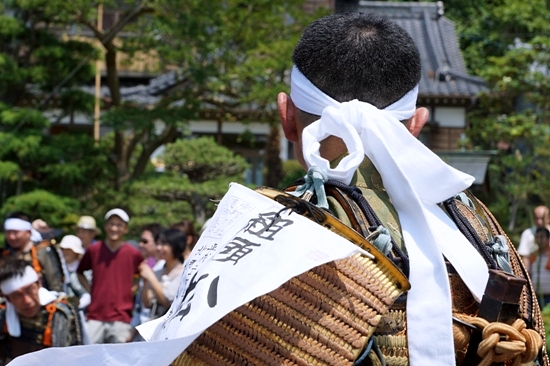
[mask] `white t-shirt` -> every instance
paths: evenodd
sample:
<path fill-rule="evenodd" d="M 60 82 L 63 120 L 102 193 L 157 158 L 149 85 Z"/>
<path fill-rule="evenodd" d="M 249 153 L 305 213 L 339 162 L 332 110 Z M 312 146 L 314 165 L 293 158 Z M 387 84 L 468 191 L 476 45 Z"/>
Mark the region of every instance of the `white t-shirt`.
<path fill-rule="evenodd" d="M 535 242 L 535 234 L 537 229 L 535 225 L 532 227 L 527 229 L 522 232 L 519 245 L 517 249 L 518 255 L 526 257 L 531 255 L 537 251 L 538 247 Z M 550 230 L 550 225 L 548 225 L 546 229 Z"/>
<path fill-rule="evenodd" d="M 550 295 L 550 270 L 545 268 L 548 260 L 548 252 L 538 256 L 536 260 L 531 264 L 530 273 L 533 286 L 538 294 L 539 292 L 539 285 L 540 287 L 540 294 L 546 295 Z M 540 285 L 539 282 L 539 270 L 540 272 Z"/>
<path fill-rule="evenodd" d="M 166 275 L 163 274 L 163 268 L 154 272 L 162 285 L 164 295 L 167 300 L 171 302 L 175 299 L 179 286 L 184 268 L 183 264 L 178 264 Z M 154 316 L 157 317 L 163 315 L 169 309 L 170 305 L 165 307 L 157 303 L 157 308 Z"/>

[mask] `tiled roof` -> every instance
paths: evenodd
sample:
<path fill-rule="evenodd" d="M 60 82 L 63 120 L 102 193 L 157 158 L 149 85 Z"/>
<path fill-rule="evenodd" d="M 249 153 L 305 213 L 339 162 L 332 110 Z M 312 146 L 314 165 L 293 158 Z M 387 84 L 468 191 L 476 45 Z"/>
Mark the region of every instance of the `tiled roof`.
<path fill-rule="evenodd" d="M 349 11 L 371 12 L 381 14 L 386 16 L 406 30 L 414 40 L 420 52 L 422 63 L 422 77 L 419 88 L 419 97 L 445 97 L 468 98 L 474 97 L 486 88 L 484 80 L 478 77 L 468 75 L 458 42 L 453 22 L 443 16 L 443 2 L 433 3 L 401 2 L 342 1 L 337 3 L 336 10 L 340 12 Z"/>
<path fill-rule="evenodd" d="M 443 16 L 443 7 L 441 2 L 436 3 L 352 1 L 336 1 L 336 12 L 352 11 L 371 12 L 385 15 L 405 29 L 411 35 L 419 50 L 422 61 L 422 77 L 419 88 L 419 97 L 427 98 L 434 97 L 471 98 L 486 89 L 484 79 L 468 75 L 464 63 L 452 21 Z M 184 81 L 184 76 L 178 72 L 172 71 L 150 80 L 149 84 L 130 87 L 121 87 L 121 93 L 124 100 L 140 104 L 149 105 L 158 102 L 163 94 L 169 93 L 171 89 Z M 108 89 L 104 87 L 101 94 L 104 98 L 109 95 Z M 93 87 L 83 87 L 88 93 L 93 94 Z"/>
<path fill-rule="evenodd" d="M 172 88 L 183 82 L 183 76 L 179 73 L 175 71 L 171 71 L 160 75 L 150 80 L 147 85 L 125 86 L 121 86 L 120 91 L 123 100 L 141 105 L 153 105 L 157 103 L 161 100 L 163 94 Z M 100 97 L 103 98 L 110 97 L 110 92 L 107 86 L 103 85 L 100 90 Z M 94 94 L 95 90 L 95 86 L 82 86 L 80 89 L 90 94 Z"/>

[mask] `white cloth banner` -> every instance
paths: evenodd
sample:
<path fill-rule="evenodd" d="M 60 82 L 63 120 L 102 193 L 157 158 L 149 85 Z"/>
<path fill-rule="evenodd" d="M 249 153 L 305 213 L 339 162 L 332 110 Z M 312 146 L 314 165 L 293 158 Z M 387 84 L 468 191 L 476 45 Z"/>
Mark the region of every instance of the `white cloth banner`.
<path fill-rule="evenodd" d="M 28 365 L 39 360 L 41 365 L 58 365 L 61 359 L 64 365 L 94 366 L 99 365 L 167 365 L 207 328 L 232 310 L 261 295 L 274 290 L 293 277 L 321 264 L 360 253 L 368 254 L 347 240 L 272 200 L 238 184 L 233 183 L 187 261 L 177 295 L 169 311 L 164 317 L 144 324 L 138 328 L 143 337 L 151 342 L 140 343 L 82 346 L 45 350 L 15 359 L 11 365 Z"/>

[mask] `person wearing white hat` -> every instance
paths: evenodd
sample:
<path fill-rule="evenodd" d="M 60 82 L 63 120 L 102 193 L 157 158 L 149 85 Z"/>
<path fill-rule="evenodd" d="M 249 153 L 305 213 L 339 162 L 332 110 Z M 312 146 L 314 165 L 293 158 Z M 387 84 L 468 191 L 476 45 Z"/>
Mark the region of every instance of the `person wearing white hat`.
<path fill-rule="evenodd" d="M 41 286 L 41 282 L 35 270 L 23 260 L 12 258 L 4 262 L 0 268 L 0 293 L 5 299 L 5 307 L 0 307 L 0 363 L 4 364 L 23 354 L 49 347 L 61 347 L 84 344 L 82 321 L 75 311 L 65 295 L 49 291 Z"/>
<path fill-rule="evenodd" d="M 79 309 L 84 309 L 89 305 L 91 298 L 89 292 L 84 289 L 79 280 L 76 270 L 85 251 L 83 247 L 82 242 L 78 236 L 72 235 L 65 235 L 62 239 L 59 245 L 60 248 L 66 263 L 69 275 L 69 284 L 67 294 L 70 296 L 76 296 L 79 300 Z M 89 282 L 91 280 L 91 271 L 87 271 L 85 275 Z"/>
<path fill-rule="evenodd" d="M 123 210 L 118 207 L 107 212 L 105 216 L 105 228 L 106 239 L 89 247 L 84 254 L 77 269 L 77 273 L 80 283 L 91 295 L 91 302 L 87 309 L 87 324 L 92 343 L 122 343 L 130 340 L 132 331 L 131 320 L 134 301 L 132 290 L 134 276 L 139 273 L 139 265 L 144 259 L 140 251 L 124 241 L 124 236 L 128 231 L 129 215 Z M 91 286 L 84 273 L 91 270 L 93 274 L 93 280 Z"/>
<path fill-rule="evenodd" d="M 89 246 L 94 244 L 95 242 L 94 240 L 97 235 L 100 234 L 100 231 L 96 224 L 96 220 L 91 216 L 85 216 L 80 217 L 76 225 L 76 236 L 78 236 L 82 242 L 82 247 L 86 250 Z"/>
<path fill-rule="evenodd" d="M 65 278 L 66 271 L 59 252 L 50 241 L 45 240 L 35 244 L 32 238 L 33 229 L 29 216 L 21 212 L 14 212 L 7 216 L 4 222 L 4 231 L 6 243 L 5 250 L 1 253 L 2 258 L 9 258 L 14 257 L 24 259 L 31 265 L 41 278 L 43 287 L 49 290 L 61 292 L 66 291 Z"/>

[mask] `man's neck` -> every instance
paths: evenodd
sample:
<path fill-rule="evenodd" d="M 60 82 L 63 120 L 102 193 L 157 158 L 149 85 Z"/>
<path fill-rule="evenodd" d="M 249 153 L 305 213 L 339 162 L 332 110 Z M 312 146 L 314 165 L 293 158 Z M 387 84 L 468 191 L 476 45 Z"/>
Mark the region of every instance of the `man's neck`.
<path fill-rule="evenodd" d="M 105 240 L 105 244 L 112 252 L 116 251 L 121 247 L 124 242 L 123 240 L 114 241 L 107 239 Z"/>
<path fill-rule="evenodd" d="M 334 136 L 330 136 L 324 140 L 320 144 L 320 155 L 330 162 L 331 161 L 337 158 L 347 151 L 346 146 L 342 139 Z"/>
<path fill-rule="evenodd" d="M 181 263 L 176 259 L 170 259 L 168 260 L 167 261 L 166 259 L 164 271 L 165 269 L 165 274 L 169 274 L 175 267 Z"/>
<path fill-rule="evenodd" d="M 28 243 L 19 249 L 15 249 L 15 252 L 17 255 L 29 252 L 34 244 L 32 241 L 29 241 Z"/>

